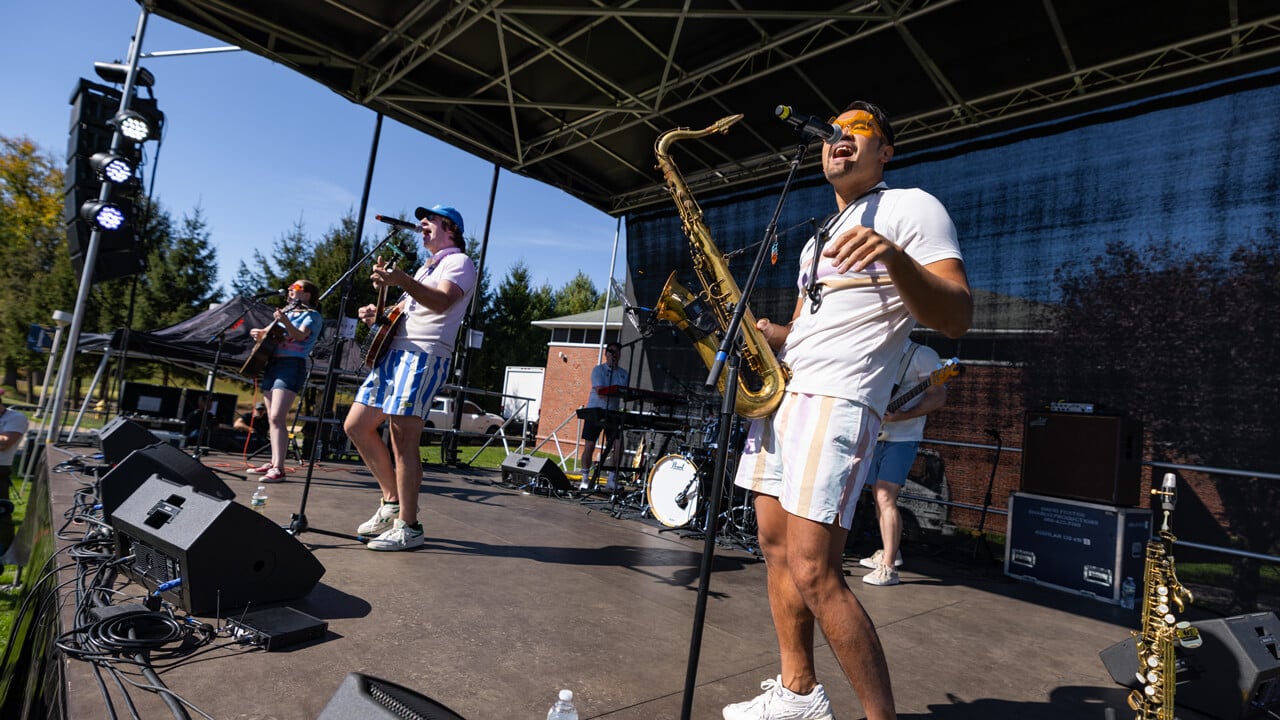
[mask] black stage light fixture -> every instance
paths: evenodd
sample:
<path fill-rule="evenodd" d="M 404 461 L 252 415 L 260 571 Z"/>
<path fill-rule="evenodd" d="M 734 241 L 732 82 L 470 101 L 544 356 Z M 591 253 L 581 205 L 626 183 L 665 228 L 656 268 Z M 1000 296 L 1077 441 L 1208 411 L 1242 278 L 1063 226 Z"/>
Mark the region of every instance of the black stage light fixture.
<path fill-rule="evenodd" d="M 81 207 L 80 215 L 90 226 L 101 231 L 111 232 L 120 229 L 128 219 L 125 212 L 116 204 L 95 199 L 85 202 Z"/>
<path fill-rule="evenodd" d="M 96 153 L 91 156 L 90 162 L 93 169 L 99 176 L 115 185 L 120 185 L 130 182 L 134 177 L 136 167 L 134 162 L 125 156 L 108 150 Z"/>
<path fill-rule="evenodd" d="M 95 73 L 104 81 L 115 84 L 124 84 L 128 74 L 128 65 L 120 63 L 94 62 Z M 155 79 L 152 73 L 143 67 L 139 66 L 134 78 L 134 86 L 150 88 L 154 85 Z"/>
<path fill-rule="evenodd" d="M 136 110 L 128 109 L 118 112 L 109 123 L 121 132 L 124 137 L 134 142 L 140 143 L 144 141 L 158 136 L 158 129 L 151 120 Z"/>

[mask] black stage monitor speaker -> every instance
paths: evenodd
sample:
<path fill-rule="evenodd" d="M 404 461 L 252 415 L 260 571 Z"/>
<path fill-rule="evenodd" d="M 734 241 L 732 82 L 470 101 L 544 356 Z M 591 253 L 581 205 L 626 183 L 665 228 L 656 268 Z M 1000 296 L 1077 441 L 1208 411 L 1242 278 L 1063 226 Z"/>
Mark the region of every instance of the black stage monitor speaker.
<path fill-rule="evenodd" d="M 1194 650 L 1175 646 L 1176 704 L 1224 720 L 1240 720 L 1265 715 L 1264 711 L 1280 710 L 1280 620 L 1275 613 L 1255 613 L 1191 623 L 1198 630 L 1203 644 Z M 1100 656 L 1114 681 L 1133 690 L 1138 684 L 1136 679 L 1137 661 L 1135 640 L 1131 638 L 1102 650 Z"/>
<path fill-rule="evenodd" d="M 145 446 L 156 443 L 161 440 L 144 427 L 122 416 L 116 416 L 99 430 L 100 447 L 105 461 L 110 465 L 115 465 L 120 462 L 130 453 Z"/>
<path fill-rule="evenodd" d="M 236 494 L 219 478 L 215 472 L 179 449 L 165 442 L 155 442 L 149 445 L 133 451 L 102 477 L 99 484 L 99 494 L 104 516 L 108 520 L 118 507 L 152 475 L 158 475 L 174 483 L 190 486 L 195 491 L 216 499 L 233 500 Z"/>
<path fill-rule="evenodd" d="M 568 480 L 559 466 L 553 461 L 547 458 L 517 453 L 510 453 L 501 465 L 501 476 L 505 482 L 510 475 L 523 476 L 543 479 L 553 489 L 564 492 L 570 491 L 571 487 Z"/>
<path fill-rule="evenodd" d="M 133 557 L 123 568 L 132 579 L 152 591 L 160 590 L 160 596 L 194 615 L 222 612 L 239 607 L 287 601 L 307 595 L 324 573 L 324 568 L 305 546 L 265 516 L 235 502 L 213 498 L 153 474 L 117 508 L 111 519 L 118 558 Z"/>
<path fill-rule="evenodd" d="M 1039 411 L 1028 411 L 1026 415 L 1022 459 L 1022 491 L 1117 506 L 1138 506 L 1140 495 L 1140 469 L 1143 437 L 1141 423 L 1121 416 Z"/>
<path fill-rule="evenodd" d="M 348 674 L 316 720 L 465 720 L 462 716 L 443 705 L 411 690 L 387 681 L 353 672 Z"/>

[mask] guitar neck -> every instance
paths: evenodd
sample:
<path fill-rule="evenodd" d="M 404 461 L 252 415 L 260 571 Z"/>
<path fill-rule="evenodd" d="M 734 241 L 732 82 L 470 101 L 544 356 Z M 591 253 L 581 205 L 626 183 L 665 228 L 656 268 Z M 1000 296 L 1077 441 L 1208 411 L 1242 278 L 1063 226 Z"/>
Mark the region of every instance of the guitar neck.
<path fill-rule="evenodd" d="M 933 384 L 931 379 L 927 379 L 896 398 L 887 406 L 886 412 L 892 412 L 896 411 L 908 402 L 922 393 Z"/>

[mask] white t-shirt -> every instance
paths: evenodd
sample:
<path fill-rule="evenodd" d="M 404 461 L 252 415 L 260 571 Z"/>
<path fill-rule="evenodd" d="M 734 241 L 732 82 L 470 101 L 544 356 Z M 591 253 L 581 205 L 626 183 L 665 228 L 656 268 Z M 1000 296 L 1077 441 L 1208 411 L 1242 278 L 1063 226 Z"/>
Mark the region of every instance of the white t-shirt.
<path fill-rule="evenodd" d="M 443 279 L 451 282 L 463 290 L 463 296 L 452 304 L 444 313 L 438 313 L 418 303 L 410 297 L 406 299 L 407 305 L 403 330 L 393 338 L 390 348 L 400 350 L 413 350 L 446 356 L 452 354 L 457 335 L 468 308 L 477 283 L 477 274 L 474 262 L 457 248 L 445 248 L 434 255 L 430 261 L 422 266 L 414 276 L 415 280 L 424 285 L 434 285 Z"/>
<path fill-rule="evenodd" d="M 22 413 L 7 407 L 0 417 L 0 434 L 7 433 L 15 433 L 24 434 L 28 431 L 29 422 L 27 417 Z M 0 453 L 0 466 L 11 466 L 17 452 L 22 446 L 24 441 L 20 440 L 7 450 Z"/>
<path fill-rule="evenodd" d="M 591 373 L 591 380 L 592 390 L 586 407 L 595 408 L 606 408 L 612 410 L 618 410 L 621 406 L 621 398 L 616 395 L 605 397 L 598 395 L 597 388 L 617 385 L 626 387 L 629 383 L 629 372 L 621 367 L 610 368 L 607 362 L 594 367 Z"/>
<path fill-rule="evenodd" d="M 906 361 L 912 347 L 916 348 L 900 385 L 896 390 L 895 397 L 908 391 L 930 376 L 940 365 L 940 359 L 936 351 L 926 346 L 908 342 L 903 352 L 901 360 Z M 882 440 L 894 442 L 911 441 L 918 441 L 922 439 L 927 419 L 927 415 L 900 421 L 884 423 L 881 428 L 883 435 Z M 908 410 L 918 404 L 923 396 L 922 392 L 903 405 L 898 411 Z M 902 373 L 902 366 L 900 361 L 892 380 L 897 381 L 898 373 Z"/>
<path fill-rule="evenodd" d="M 882 416 L 895 378 L 900 354 L 915 323 L 882 263 L 875 263 L 860 272 L 837 273 L 830 258 L 820 258 L 818 281 L 829 279 L 872 280 L 874 285 L 826 289 L 819 309 L 815 314 L 807 297 L 779 355 L 794 371 L 787 389 L 794 392 L 842 398 L 862 403 Z M 881 184 L 882 191 L 869 193 L 845 208 L 829 233 L 832 238 L 857 225 L 867 226 L 889 239 L 922 265 L 950 258 L 961 259 L 955 226 L 939 200 L 920 189 L 889 189 Z M 811 267 L 815 241 L 812 237 L 801 256 L 798 285 L 803 294 Z"/>

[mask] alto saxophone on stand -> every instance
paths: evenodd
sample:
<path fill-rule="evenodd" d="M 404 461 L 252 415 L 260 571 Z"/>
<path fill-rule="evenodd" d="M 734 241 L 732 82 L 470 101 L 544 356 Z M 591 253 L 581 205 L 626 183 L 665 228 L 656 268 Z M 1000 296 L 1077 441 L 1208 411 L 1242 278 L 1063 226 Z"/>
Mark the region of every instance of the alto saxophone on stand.
<path fill-rule="evenodd" d="M 714 365 L 722 339 L 742 294 L 729 271 L 727 262 L 715 243 L 702 218 L 702 213 L 668 151 L 673 142 L 724 132 L 744 116 L 738 114 L 722 118 L 706 128 L 699 130 L 679 128 L 664 132 L 655 143 L 655 154 L 669 191 L 677 207 L 685 233 L 691 243 L 694 270 L 704 290 L 697 295 L 676 280 L 676 271 L 671 273 L 655 307 L 657 317 L 671 322 L 689 337 L 708 369 Z M 747 309 L 741 321 L 742 354 L 748 373 L 741 374 L 735 398 L 735 413 L 746 418 L 759 418 L 769 416 L 782 401 L 782 393 L 791 373 L 786 365 L 778 361 L 756 324 L 755 316 Z M 720 393 L 726 392 L 726 380 L 723 373 L 718 381 Z M 759 384 L 758 389 L 749 385 L 752 376 Z M 705 305 L 706 311 L 697 310 L 698 305 Z M 703 322 L 707 314 L 711 320 Z"/>
<path fill-rule="evenodd" d="M 1176 475 L 1167 472 L 1163 479 L 1161 488 L 1151 490 L 1152 495 L 1159 497 L 1163 512 L 1162 526 L 1158 534 L 1147 542 L 1141 631 L 1135 632 L 1138 661 L 1137 677 L 1141 685 L 1128 696 L 1128 705 L 1136 712 L 1135 720 L 1174 720 L 1174 704 L 1176 680 L 1175 646 L 1194 648 L 1201 644 L 1198 630 L 1185 621 L 1178 621 L 1171 607 L 1175 605 L 1180 613 L 1193 601 L 1192 593 L 1181 585 L 1177 577 L 1172 550 L 1176 538 L 1171 531 L 1171 517 L 1176 501 Z"/>

